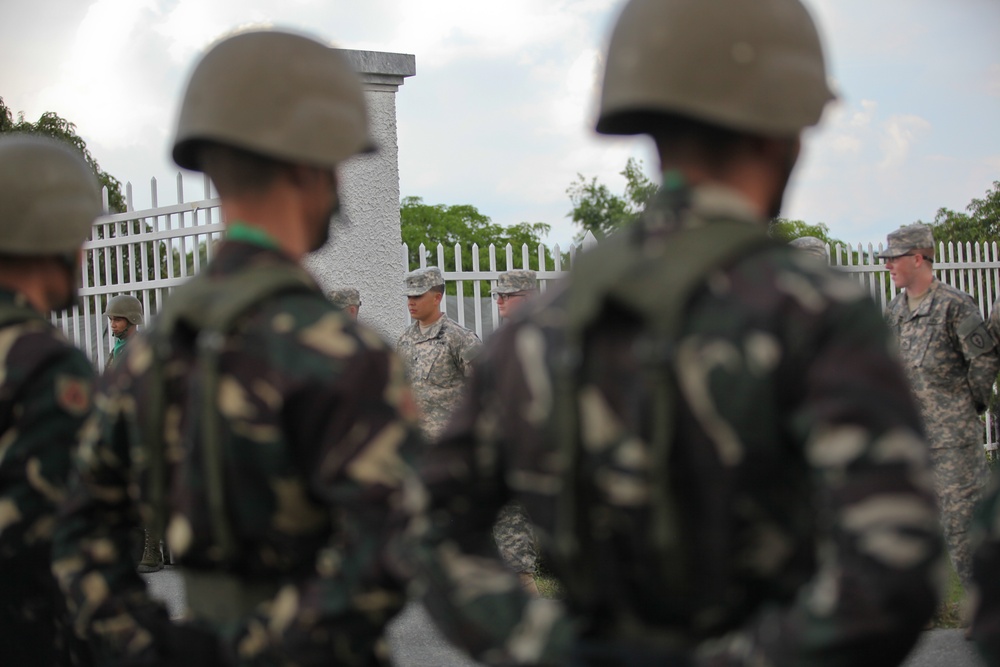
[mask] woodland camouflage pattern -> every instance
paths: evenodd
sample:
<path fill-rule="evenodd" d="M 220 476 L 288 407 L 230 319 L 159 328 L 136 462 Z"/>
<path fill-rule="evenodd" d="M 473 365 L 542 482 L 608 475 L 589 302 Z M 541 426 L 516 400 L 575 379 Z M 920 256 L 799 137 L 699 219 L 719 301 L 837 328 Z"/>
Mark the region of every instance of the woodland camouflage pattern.
<path fill-rule="evenodd" d="M 109 664 L 113 655 L 135 662 L 159 660 L 156 664 L 325 665 L 371 665 L 385 623 L 404 605 L 403 584 L 394 547 L 408 516 L 407 484 L 416 479 L 406 461 L 415 441 L 416 413 L 401 364 L 376 334 L 347 318 L 314 287 L 267 298 L 251 307 L 240 321 L 237 332 L 221 342 L 219 394 L 215 397 L 225 425 L 223 458 L 228 516 L 240 547 L 231 562 L 223 563 L 214 544 L 199 431 L 201 397 L 191 331 L 179 327 L 173 336 L 165 386 L 166 398 L 168 545 L 184 570 L 222 581 L 226 571 L 237 578 L 240 588 L 273 587 L 277 594 L 234 622 L 216 624 L 199 617 L 192 623 L 171 625 L 162 606 L 150 599 L 127 554 L 130 530 L 155 514 L 149 504 L 149 456 L 139 435 L 151 403 L 151 331 L 136 337 L 98 398 L 96 417 L 85 426 L 78 464 L 82 482 L 71 494 L 57 533 L 54 569 L 70 600 L 77 628 L 97 644 Z M 285 255 L 257 245 L 229 240 L 223 243 L 206 273 L 212 281 L 282 263 L 294 266 Z"/>
<path fill-rule="evenodd" d="M 579 276 L 571 276 L 569 288 L 551 290 L 526 317 L 501 328 L 483 349 L 464 401 L 440 441 L 429 450 L 420 468 L 431 496 L 431 523 L 419 554 L 426 579 L 425 603 L 447 636 L 485 662 L 499 664 L 613 664 L 647 664 L 885 666 L 902 662 L 937 603 L 932 573 L 942 554 L 931 480 L 918 415 L 879 312 L 856 283 L 792 249 L 770 246 L 710 275 L 687 308 L 671 369 L 677 376 L 676 433 L 667 471 L 650 471 L 649 414 L 658 409 L 650 393 L 650 355 L 659 348 L 629 311 L 609 309 L 596 322 L 582 356 L 586 376 L 576 385 L 582 443 L 576 471 L 568 470 L 559 447 L 559 365 L 566 362 L 566 308 Z M 514 498 L 522 502 L 536 527 L 546 563 L 566 586 L 565 603 L 528 599 L 503 564 L 476 555 L 477 535 L 488 530 L 499 508 Z M 715 187 L 658 196 L 645 217 L 664 226 L 657 247 L 668 262 L 671 235 L 681 226 L 715 218 L 763 225 L 733 193 Z M 651 542 L 658 503 L 652 499 L 669 482 L 678 501 L 680 546 L 676 568 L 666 568 Z M 556 539 L 568 494 L 576 493 L 571 534 L 579 543 L 575 551 L 563 549 Z M 618 662 L 587 658 L 604 650 Z M 691 197 L 690 211 L 673 203 Z M 559 553 L 576 553 L 577 560 L 560 559 Z"/>
<path fill-rule="evenodd" d="M 990 667 L 1000 666 L 1000 469 L 994 473 L 990 488 L 977 511 L 976 519 L 973 525 L 973 542 L 975 546 L 973 566 L 973 599 L 977 601 L 972 622 L 973 635 Z"/>
<path fill-rule="evenodd" d="M 421 431 L 428 440 L 435 440 L 443 430 L 452 412 L 462 397 L 467 378 L 471 372 L 471 362 L 481 345 L 478 336 L 442 314 L 440 318 L 423 333 L 418 322 L 414 322 L 402 333 L 397 342 L 397 352 L 405 364 L 420 413 Z"/>
<path fill-rule="evenodd" d="M 49 568 L 56 509 L 65 496 L 67 479 L 71 466 L 71 449 L 79 429 L 90 412 L 94 371 L 82 352 L 71 345 L 41 314 L 28 314 L 29 319 L 7 325 L 0 329 L 0 482 L 0 665 L 38 665 L 71 664 L 67 646 L 74 644 L 67 631 L 65 603 Z M 25 298 L 0 288 L 0 313 L 13 306 L 28 309 Z"/>
<path fill-rule="evenodd" d="M 968 586 L 971 578 L 971 558 L 968 530 L 974 509 L 986 481 L 987 469 L 982 446 L 985 431 L 979 417 L 988 404 L 1000 364 L 994 340 L 983 321 L 978 308 L 971 296 L 934 278 L 926 297 L 915 311 L 910 312 L 905 291 L 897 295 L 886 308 L 886 318 L 897 339 L 901 358 L 922 415 L 931 449 L 932 467 L 945 536 L 951 560 L 964 585 Z"/>

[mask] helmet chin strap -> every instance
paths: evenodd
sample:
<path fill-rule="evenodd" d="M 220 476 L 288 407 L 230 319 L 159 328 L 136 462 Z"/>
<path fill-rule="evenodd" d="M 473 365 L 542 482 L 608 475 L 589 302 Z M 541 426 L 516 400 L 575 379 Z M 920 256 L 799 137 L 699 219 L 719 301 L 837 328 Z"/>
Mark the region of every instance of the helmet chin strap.
<path fill-rule="evenodd" d="M 117 339 L 123 339 L 128 332 L 134 325 L 130 320 L 125 329 L 120 332 L 116 333 L 117 332 L 112 332 L 114 337 Z"/>

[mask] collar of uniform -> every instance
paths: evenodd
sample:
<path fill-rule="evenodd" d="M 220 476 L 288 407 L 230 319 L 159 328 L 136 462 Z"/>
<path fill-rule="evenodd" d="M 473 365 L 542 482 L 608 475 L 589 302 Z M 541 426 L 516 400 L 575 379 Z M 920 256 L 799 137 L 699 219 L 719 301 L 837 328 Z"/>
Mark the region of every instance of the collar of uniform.
<path fill-rule="evenodd" d="M 207 270 L 209 275 L 222 275 L 235 273 L 250 269 L 257 265 L 285 264 L 299 266 L 294 259 L 279 249 L 266 247 L 253 243 L 248 243 L 241 240 L 227 238 L 221 242 Z"/>
<path fill-rule="evenodd" d="M 906 295 L 904 294 L 903 305 L 904 303 L 904 319 L 908 321 L 917 317 L 927 316 L 930 312 L 933 302 L 935 294 L 940 285 L 937 278 L 933 277 L 926 293 L 925 297 L 916 310 L 911 312 L 906 306 Z"/>
<path fill-rule="evenodd" d="M 691 194 L 692 210 L 701 219 L 723 219 L 758 224 L 763 224 L 759 216 L 755 212 L 748 199 L 732 188 L 716 184 L 703 184 L 693 188 Z"/>
<path fill-rule="evenodd" d="M 441 333 L 445 325 L 446 320 L 448 320 L 448 316 L 442 313 L 441 317 L 424 332 L 421 332 L 419 322 L 414 322 L 413 326 L 416 328 L 417 336 L 417 342 L 421 342 L 437 338 Z"/>
<path fill-rule="evenodd" d="M 13 304 L 17 306 L 31 308 L 32 310 L 36 310 L 29 301 L 25 294 L 7 287 L 0 286 L 0 302 Z"/>

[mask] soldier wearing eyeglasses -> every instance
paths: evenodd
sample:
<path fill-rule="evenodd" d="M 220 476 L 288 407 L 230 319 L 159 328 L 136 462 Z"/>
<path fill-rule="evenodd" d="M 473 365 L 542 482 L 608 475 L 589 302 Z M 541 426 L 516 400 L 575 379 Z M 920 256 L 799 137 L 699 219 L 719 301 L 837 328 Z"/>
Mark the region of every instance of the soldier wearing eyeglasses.
<path fill-rule="evenodd" d="M 889 325 L 897 337 L 900 355 L 927 429 L 934 480 L 948 552 L 964 587 L 969 588 L 972 572 L 972 556 L 968 535 L 971 518 L 987 476 L 987 466 L 983 450 L 983 429 L 979 416 L 987 407 L 1000 364 L 994 339 L 988 331 L 978 308 L 970 295 L 937 279 L 933 273 L 934 241 L 931 227 L 915 223 L 888 234 L 888 246 L 880 255 L 896 287 L 902 291 L 889 303 L 886 314 Z"/>
<path fill-rule="evenodd" d="M 500 274 L 493 292 L 500 316 L 506 320 L 530 297 L 538 292 L 536 273 L 530 270 L 521 269 L 508 271 Z"/>

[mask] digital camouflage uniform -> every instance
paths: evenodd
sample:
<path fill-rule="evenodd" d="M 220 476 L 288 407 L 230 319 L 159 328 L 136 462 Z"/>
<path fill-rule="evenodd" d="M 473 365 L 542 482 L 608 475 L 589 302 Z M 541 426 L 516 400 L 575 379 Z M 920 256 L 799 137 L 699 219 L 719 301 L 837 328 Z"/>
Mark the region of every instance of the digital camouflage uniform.
<path fill-rule="evenodd" d="M 685 309 L 678 340 L 667 349 L 647 334 L 633 310 L 612 303 L 603 307 L 578 354 L 566 324 L 580 279 L 605 264 L 604 244 L 584 255 L 566 290 L 552 290 L 527 316 L 500 329 L 483 348 L 463 404 L 420 468 L 431 497 L 432 523 L 420 554 L 429 588 L 424 601 L 446 636 L 490 664 L 659 665 L 892 665 L 904 659 L 936 605 L 932 572 L 941 555 L 940 537 L 920 421 L 879 311 L 855 282 L 788 248 L 767 245 L 708 275 Z M 565 586 L 565 609 L 554 600 L 528 600 L 501 564 L 477 556 L 474 535 L 488 527 L 499 507 L 515 498 L 523 504 L 538 529 L 545 560 Z M 680 188 L 660 193 L 645 215 L 659 240 L 648 248 L 669 268 L 673 235 L 706 221 L 763 226 L 736 194 L 718 187 Z M 666 453 L 652 448 L 657 415 L 673 411 L 673 447 Z M 658 403 L 660 382 L 670 372 L 677 401 Z M 581 441 L 568 452 L 559 444 L 577 428 Z M 579 421 L 565 422 L 566 404 L 575 405 Z M 575 368 L 576 382 L 566 386 L 567 372 Z"/>
<path fill-rule="evenodd" d="M 886 318 L 898 341 L 899 353 L 922 415 L 930 445 L 930 454 L 946 543 L 953 565 L 964 585 L 969 586 L 971 575 L 971 556 L 968 531 L 974 509 L 986 480 L 987 470 L 983 447 L 984 427 L 979 417 L 988 405 L 1000 363 L 993 338 L 986 328 L 979 310 L 971 296 L 934 278 L 927 295 L 914 312 L 910 311 L 905 290 L 897 295 L 886 308 Z M 895 242 L 890 238 L 890 251 L 895 254 L 927 245 Z M 921 227 L 930 235 L 929 227 L 913 225 L 903 229 L 907 235 Z"/>
<path fill-rule="evenodd" d="M 0 327 L 0 480 L 0 663 L 8 666 L 69 664 L 65 603 L 49 568 L 55 515 L 59 503 L 64 499 L 73 442 L 91 407 L 93 369 L 83 353 L 72 345 L 44 318 L 30 309 L 22 297 L 0 287 L 0 315 L 15 305 L 26 313 L 22 321 Z"/>
<path fill-rule="evenodd" d="M 346 309 L 349 306 L 361 307 L 361 303 L 359 291 L 355 288 L 341 288 L 332 290 L 328 292 L 328 297 L 332 304 L 342 309 Z"/>
<path fill-rule="evenodd" d="M 405 364 L 420 414 L 421 429 L 426 439 L 433 440 L 439 436 L 463 394 L 466 380 L 471 372 L 471 362 L 482 343 L 475 333 L 461 326 L 442 313 L 439 319 L 423 332 L 419 322 L 415 322 L 404 330 L 398 339 L 396 349 Z M 404 296 L 418 296 L 424 294 L 436 285 L 444 285 L 439 269 L 431 267 L 409 273 L 404 280 Z"/>
<path fill-rule="evenodd" d="M 829 264 L 829 252 L 826 243 L 816 237 L 810 236 L 806 236 L 792 240 L 788 245 L 817 258 L 825 263 Z"/>
<path fill-rule="evenodd" d="M 972 632 L 989 667 L 1000 667 L 1000 471 L 995 471 L 989 488 L 977 511 L 973 525 L 972 540 L 974 545 L 972 599 L 976 602 L 973 609 Z"/>
<path fill-rule="evenodd" d="M 205 404 L 192 330 L 178 330 L 172 339 L 164 386 L 158 387 L 150 378 L 156 322 L 147 333 L 135 337 L 98 400 L 99 412 L 85 430 L 80 460 L 82 484 L 68 500 L 54 567 L 70 597 L 77 624 L 102 648 L 137 659 L 169 654 L 178 648 L 158 638 L 170 626 L 164 609 L 146 595 L 143 582 L 121 559 L 139 515 L 151 522 L 149 456 L 142 433 L 157 392 L 164 391 L 168 518 L 165 535 L 175 559 L 194 578 L 234 575 L 240 588 L 274 588 L 255 611 L 225 624 L 199 618 L 221 636 L 226 658 L 234 664 L 371 664 L 371 646 L 403 602 L 402 584 L 394 570 L 393 534 L 405 524 L 404 487 L 409 472 L 401 450 L 412 442 L 415 414 L 401 365 L 376 334 L 350 320 L 313 288 L 274 296 L 256 305 L 242 318 L 237 332 L 221 343 L 218 406 L 225 427 L 223 459 L 227 514 L 239 549 L 227 560 L 221 555 L 211 518 L 207 463 L 199 446 L 200 406 Z M 206 271 L 213 282 L 275 265 L 294 266 L 283 254 L 249 243 L 227 241 Z M 188 579 L 188 598 L 195 594 Z"/>

